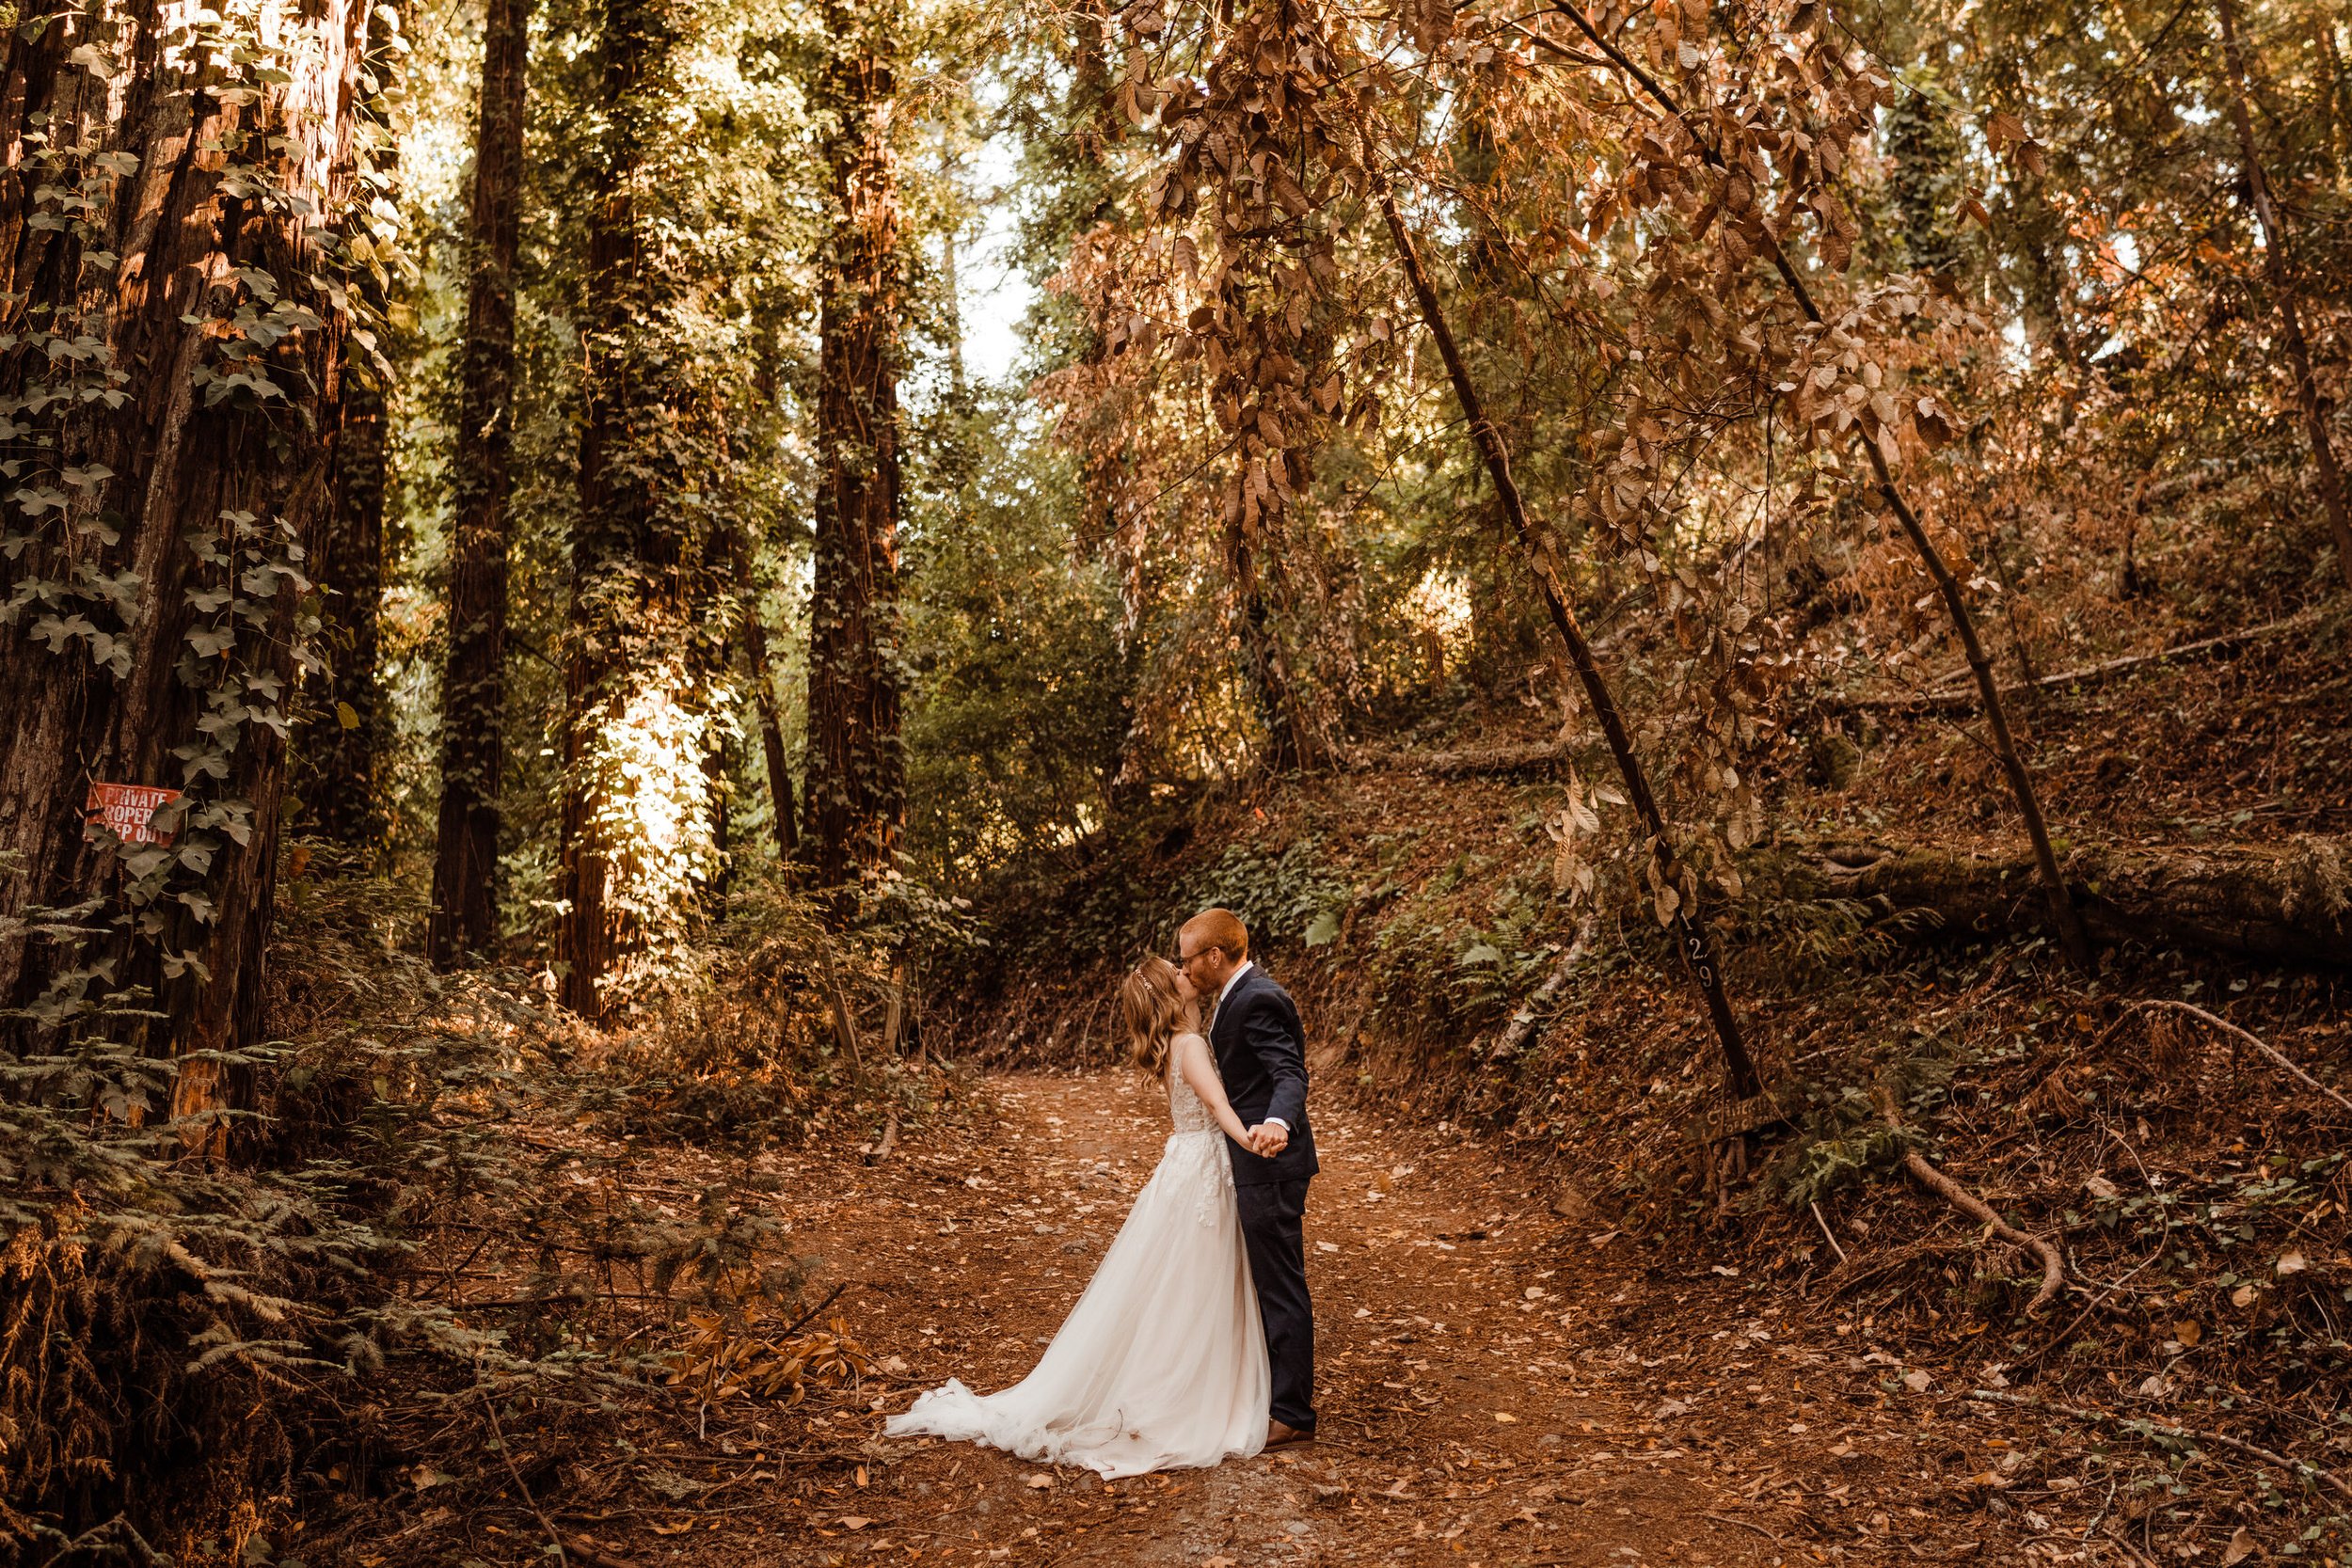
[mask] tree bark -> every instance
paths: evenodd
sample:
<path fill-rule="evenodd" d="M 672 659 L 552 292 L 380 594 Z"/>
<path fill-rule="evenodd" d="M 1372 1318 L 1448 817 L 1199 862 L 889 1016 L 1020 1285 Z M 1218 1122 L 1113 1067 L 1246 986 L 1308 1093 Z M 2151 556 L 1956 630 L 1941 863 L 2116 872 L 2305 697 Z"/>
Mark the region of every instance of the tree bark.
<path fill-rule="evenodd" d="M 1224 567 L 1233 594 L 1237 639 L 1244 656 L 1244 672 L 1268 738 L 1267 763 L 1278 772 L 1298 769 L 1309 757 L 1309 746 L 1297 702 L 1252 542 L 1252 530 L 1237 517 L 1228 521 L 1223 541 Z"/>
<path fill-rule="evenodd" d="M 661 177 L 674 156 L 684 15 L 675 0 L 602 0 L 598 54 L 606 120 L 591 173 L 583 341 L 584 402 L 564 667 L 564 794 L 559 822 L 557 954 L 562 1004 L 589 1020 L 604 1021 L 689 930 L 703 908 L 702 887 L 720 866 L 704 763 L 713 740 L 716 688 L 731 631 L 718 613 L 729 552 L 695 498 L 724 481 L 718 405 L 673 325 L 686 297 L 707 281 L 691 250 L 665 238 L 681 217 Z"/>
<path fill-rule="evenodd" d="M 805 827 L 818 884 L 835 887 L 862 870 L 887 867 L 895 858 L 906 817 L 898 613 L 900 433 L 898 393 L 904 304 L 896 153 L 890 139 L 895 103 L 895 49 L 891 18 L 835 2 L 825 12 L 834 53 L 826 72 L 825 99 L 838 121 L 826 149 L 835 206 L 821 307 L 818 415 L 818 475 L 809 657 Z"/>
<path fill-rule="evenodd" d="M 383 775 L 390 746 L 390 721 L 378 673 L 381 603 L 386 571 L 385 497 L 389 460 L 388 369 L 381 353 L 365 341 L 347 345 L 333 451 L 329 502 L 315 566 L 324 600 L 326 670 L 322 689 L 303 704 L 293 743 L 293 793 L 301 804 L 294 825 L 302 835 L 334 847 L 345 869 L 371 870 L 379 863 L 390 825 Z M 373 7 L 366 22 L 366 58 L 359 74 L 358 134 L 373 139 L 373 170 L 387 177 L 398 168 L 391 113 L 398 31 L 394 11 Z M 354 199 L 338 217 L 345 244 L 373 259 L 379 220 L 371 204 Z M 379 266 L 356 267 L 351 286 L 379 328 L 388 313 L 390 275 Z"/>
<path fill-rule="evenodd" d="M 1899 487 L 1879 447 L 1857 423 L 1853 438 L 1869 464 L 1882 495 L 1939 593 L 1975 680 L 1993 742 L 2033 846 L 2060 944 L 2074 964 L 2087 973 L 2096 972 L 2096 955 L 2058 867 L 2032 779 L 2015 744 L 1998 683 L 1979 638 L 1962 586 Z M 1723 174 L 1724 161 L 1699 126 L 1691 122 L 1664 88 L 1601 35 L 1580 8 L 1565 0 L 1553 4 L 1613 62 L 1688 131 L 1708 166 Z M 1808 290 L 1782 246 L 1767 231 L 1761 247 L 1807 321 L 1819 325 L 1824 322 Z"/>
<path fill-rule="evenodd" d="M 8 492 L 0 587 L 0 1037 L 22 1049 L 63 1049 L 87 1027 L 156 1052 L 231 1049 L 256 1037 L 286 772 L 287 699 L 310 652 L 299 611 L 329 494 L 326 441 L 340 399 L 343 316 L 318 279 L 333 271 L 326 217 L 349 202 L 364 8 L 352 0 L 265 1 L 257 18 L 195 24 L 153 0 L 136 0 L 96 20 L 74 6 L 32 7 L 0 44 L 0 144 L 12 150 L 0 190 L 0 455 L 22 464 Z M 183 790 L 159 816 L 173 844 L 128 846 L 85 824 L 85 797 L 100 781 Z M 244 1090 L 230 1067 L 200 1059 L 178 1075 L 178 1110 L 217 1112 Z M 36 909 L 72 911 L 78 936 L 35 934 L 17 923 Z M 97 1011 L 107 993 L 134 999 L 139 1011 Z M 263 82 L 262 64 L 288 71 L 291 81 Z M 81 339 L 87 356 L 48 354 Z M 256 200 L 255 183 L 292 198 Z"/>
<path fill-rule="evenodd" d="M 434 966 L 444 971 L 494 947 L 497 936 L 496 874 L 504 752 L 503 715 L 511 450 L 516 389 L 515 291 L 518 255 L 531 0 L 488 0 L 469 229 L 469 293 L 454 461 L 454 510 L 441 719 L 441 778 L 428 949 Z"/>
<path fill-rule="evenodd" d="M 2344 479 L 2334 451 L 2303 327 L 2298 298 L 2285 252 L 2286 239 L 2273 203 L 2265 168 L 2258 152 L 2248 108 L 2247 71 L 2236 31 L 2233 0 L 2216 0 L 2230 87 L 2229 107 L 2254 210 L 2264 235 L 2264 268 L 2280 313 L 2283 342 L 2312 454 L 2321 499 L 2335 540 L 2339 567 L 2348 588 L 2352 588 L 2352 503 L 2347 503 Z"/>
<path fill-rule="evenodd" d="M 787 870 L 795 861 L 800 843 L 795 799 L 770 666 L 765 625 L 759 614 L 756 593 L 747 592 L 744 596 L 742 626 L 746 662 L 753 691 L 781 860 Z"/>
<path fill-rule="evenodd" d="M 347 366 L 336 432 L 332 479 L 316 567 L 324 599 L 326 673 L 322 690 L 307 703 L 294 739 L 295 776 L 292 787 L 304 809 L 294 824 L 299 832 L 335 846 L 362 870 L 375 863 L 389 827 L 381 777 L 391 727 L 378 675 L 380 607 L 385 575 L 384 499 L 387 472 L 386 398 L 372 373 Z"/>
<path fill-rule="evenodd" d="M 1554 626 L 1604 736 L 1667 885 L 1677 887 L 1677 905 L 1671 917 L 1677 945 L 1703 996 L 1722 1051 L 1732 1094 L 1742 1101 L 1761 1094 L 1762 1085 L 1723 984 L 1721 971 L 1695 910 L 1677 883 L 1675 858 L 1669 832 L 1622 714 L 1570 606 L 1545 542 L 1527 513 L 1501 434 L 1486 416 L 1483 404 L 1411 236 L 1385 182 L 1379 183 L 1377 197 L 1392 243 L 1451 379 L 1467 425 L 1520 543 Z M 1367 135 L 1364 160 L 1368 171 L 1378 167 Z"/>

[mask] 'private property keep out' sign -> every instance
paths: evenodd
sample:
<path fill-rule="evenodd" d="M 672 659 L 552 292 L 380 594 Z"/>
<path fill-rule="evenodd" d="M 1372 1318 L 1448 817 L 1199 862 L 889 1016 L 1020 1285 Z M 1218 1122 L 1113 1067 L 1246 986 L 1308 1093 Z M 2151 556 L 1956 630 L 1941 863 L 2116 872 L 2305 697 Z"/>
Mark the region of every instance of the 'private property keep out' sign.
<path fill-rule="evenodd" d="M 172 836 L 170 831 L 155 829 L 152 819 L 159 809 L 182 797 L 180 791 L 167 788 L 93 782 L 86 804 L 87 819 L 92 826 L 102 826 L 113 832 L 125 844 L 169 845 Z"/>

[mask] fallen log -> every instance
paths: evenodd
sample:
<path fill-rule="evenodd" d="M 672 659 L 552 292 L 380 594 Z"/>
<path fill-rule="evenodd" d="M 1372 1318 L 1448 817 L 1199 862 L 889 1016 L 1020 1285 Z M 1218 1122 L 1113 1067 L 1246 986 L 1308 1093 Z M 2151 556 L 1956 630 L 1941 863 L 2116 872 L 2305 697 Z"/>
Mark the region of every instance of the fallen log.
<path fill-rule="evenodd" d="M 2352 843 L 2304 834 L 2280 844 L 2074 849 L 2062 867 L 2096 940 L 2219 952 L 2305 965 L 2352 969 Z M 1906 928 L 1931 940 L 2010 936 L 2045 930 L 2046 911 L 2032 857 L 2024 849 L 1990 854 L 1870 843 L 1781 844 L 1757 859 L 1756 883 L 1777 881 L 1782 895 L 1802 900 L 1858 899 L 1889 915 L 1920 911 L 1932 919 L 1906 923 Z"/>

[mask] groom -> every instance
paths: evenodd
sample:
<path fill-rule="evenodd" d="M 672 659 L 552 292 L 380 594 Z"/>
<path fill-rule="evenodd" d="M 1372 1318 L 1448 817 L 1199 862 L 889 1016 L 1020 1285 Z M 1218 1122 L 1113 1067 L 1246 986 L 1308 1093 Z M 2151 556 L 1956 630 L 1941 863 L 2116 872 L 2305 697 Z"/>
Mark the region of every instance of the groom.
<path fill-rule="evenodd" d="M 1316 1418 L 1312 1404 L 1312 1320 L 1304 1262 L 1302 1222 L 1309 1182 L 1319 1167 L 1305 1106 L 1308 1085 L 1299 1013 L 1286 991 L 1248 959 L 1248 933 L 1236 914 L 1212 908 L 1188 920 L 1180 930 L 1178 963 L 1202 996 L 1214 999 L 1208 1034 L 1229 1101 L 1247 1130 L 1247 1144 L 1229 1141 L 1240 1220 L 1268 1348 L 1272 1387 L 1267 1449 L 1312 1439 Z"/>

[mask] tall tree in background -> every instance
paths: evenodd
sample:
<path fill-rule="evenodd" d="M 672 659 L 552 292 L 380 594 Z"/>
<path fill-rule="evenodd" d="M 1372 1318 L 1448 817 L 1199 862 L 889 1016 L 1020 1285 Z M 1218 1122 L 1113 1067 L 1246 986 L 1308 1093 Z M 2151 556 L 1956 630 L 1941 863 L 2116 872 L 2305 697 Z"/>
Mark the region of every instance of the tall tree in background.
<path fill-rule="evenodd" d="M 686 322 L 704 257 L 667 237 L 702 215 L 679 211 L 708 155 L 673 108 L 681 94 L 678 68 L 691 19 L 683 0 L 604 0 L 598 66 L 604 120 L 589 177 L 584 319 L 585 407 L 578 472 L 579 512 L 573 533 L 558 880 L 561 1000 L 584 1018 L 605 1018 L 702 905 L 700 888 L 716 870 L 717 841 L 706 760 L 718 731 L 713 684 L 723 673 L 730 628 L 722 613 L 724 546 L 704 508 L 720 459 Z"/>
<path fill-rule="evenodd" d="M 322 691 L 304 705 L 294 740 L 293 791 L 303 808 L 294 825 L 310 837 L 336 847 L 358 869 L 376 866 L 390 825 L 385 792 L 392 726 L 379 673 L 381 602 L 387 576 L 386 494 L 389 443 L 388 384 L 392 371 L 376 340 L 363 331 L 347 343 L 336 427 L 329 501 L 314 566 L 325 602 L 326 675 Z M 341 219 L 352 263 L 352 286 L 374 319 L 385 316 L 393 281 L 386 261 L 396 235 L 394 222 L 376 198 L 394 189 L 397 156 L 392 119 L 398 40 L 396 13 L 383 6 L 370 9 L 357 134 L 368 152 L 360 182 Z"/>
<path fill-rule="evenodd" d="M 500 784 L 504 765 L 503 705 L 508 577 L 508 512 L 516 374 L 515 311 L 531 0 L 488 0 L 469 234 L 468 313 L 461 359 L 462 388 L 454 459 L 455 513 L 448 605 L 449 635 L 442 683 L 441 779 L 428 945 L 433 964 L 444 970 L 495 944 Z"/>
<path fill-rule="evenodd" d="M 857 869 L 888 865 L 898 849 L 906 812 L 898 639 L 898 529 L 901 506 L 898 392 L 904 305 L 897 160 L 893 144 L 898 16 L 891 0 L 832 4 L 825 11 L 831 55 L 825 70 L 821 105 L 834 119 L 825 148 L 835 211 L 821 284 L 815 552 L 809 657 L 806 832 L 819 883 L 836 885 Z"/>
<path fill-rule="evenodd" d="M 104 1027 L 151 1051 L 210 1052 L 248 1041 L 257 1030 L 286 766 L 287 707 L 298 669 L 311 661 L 301 608 L 331 490 L 326 433 L 334 430 L 345 325 L 326 283 L 339 268 L 332 217 L 350 201 L 365 8 L 352 0 L 268 1 L 219 16 L 137 0 L 117 10 L 45 5 L 8 41 L 0 135 L 15 150 L 0 184 L 0 295 L 9 347 L 0 358 L 0 440 L 8 462 L 0 641 L 0 999 L 17 1042 L 45 1048 Z M 168 846 L 85 826 L 86 800 L 100 783 L 182 791 L 155 815 Z M 214 1112 L 238 1097 L 240 1080 L 212 1055 L 187 1062 L 177 1079 L 177 1109 Z"/>

